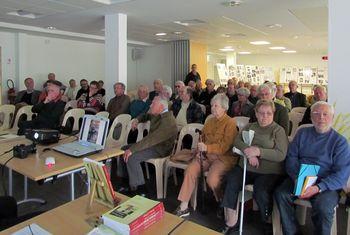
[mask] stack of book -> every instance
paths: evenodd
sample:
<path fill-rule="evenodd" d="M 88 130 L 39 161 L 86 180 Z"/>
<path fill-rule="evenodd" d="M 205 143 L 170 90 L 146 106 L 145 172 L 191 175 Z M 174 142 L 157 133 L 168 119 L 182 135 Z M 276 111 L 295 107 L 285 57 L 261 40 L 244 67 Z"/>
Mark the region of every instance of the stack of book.
<path fill-rule="evenodd" d="M 159 220 L 163 217 L 164 213 L 164 206 L 162 202 L 154 201 L 140 196 L 136 196 L 121 204 L 117 207 L 106 213 L 102 215 L 103 224 L 109 227 L 115 231 L 121 234 L 128 234 L 133 235 L 138 234 L 142 231 L 146 229 Z"/>

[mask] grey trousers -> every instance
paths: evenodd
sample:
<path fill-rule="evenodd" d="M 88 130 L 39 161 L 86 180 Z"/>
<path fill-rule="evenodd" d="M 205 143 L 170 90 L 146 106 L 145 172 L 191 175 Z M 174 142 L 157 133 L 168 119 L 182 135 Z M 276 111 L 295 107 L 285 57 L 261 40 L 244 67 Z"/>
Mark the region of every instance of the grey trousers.
<path fill-rule="evenodd" d="M 144 176 L 142 170 L 141 163 L 149 159 L 154 158 L 158 158 L 162 156 L 152 147 L 147 149 L 133 153 L 129 158 L 127 164 L 126 162 L 126 166 L 129 178 L 129 184 L 132 188 L 145 184 Z"/>

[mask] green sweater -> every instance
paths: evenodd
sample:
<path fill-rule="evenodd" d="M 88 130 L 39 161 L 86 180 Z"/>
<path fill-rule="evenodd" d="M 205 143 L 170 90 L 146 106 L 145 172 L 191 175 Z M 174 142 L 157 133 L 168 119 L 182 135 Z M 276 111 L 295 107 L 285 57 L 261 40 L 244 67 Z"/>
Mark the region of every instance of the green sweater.
<path fill-rule="evenodd" d="M 247 125 L 243 130 L 254 130 L 255 132 L 254 138 L 252 142 L 252 146 L 259 147 L 261 154 L 259 160 L 259 167 L 255 168 L 247 164 L 247 171 L 264 174 L 285 174 L 284 166 L 284 162 L 288 148 L 288 140 L 285 133 L 284 129 L 275 122 L 266 127 L 262 127 L 256 122 Z M 234 146 L 242 151 L 248 147 L 244 142 L 242 138 L 242 133 L 235 138 Z M 243 169 L 243 160 L 241 157 L 239 164 Z"/>
<path fill-rule="evenodd" d="M 170 154 L 173 148 L 177 135 L 177 128 L 175 119 L 172 112 L 166 112 L 159 115 L 155 115 L 145 114 L 141 115 L 137 118 L 139 122 L 143 122 L 150 121 L 150 129 L 148 135 L 139 142 L 134 144 L 129 148 L 132 153 L 147 149 L 151 147 L 155 147 L 156 151 L 163 157 L 165 157 Z"/>

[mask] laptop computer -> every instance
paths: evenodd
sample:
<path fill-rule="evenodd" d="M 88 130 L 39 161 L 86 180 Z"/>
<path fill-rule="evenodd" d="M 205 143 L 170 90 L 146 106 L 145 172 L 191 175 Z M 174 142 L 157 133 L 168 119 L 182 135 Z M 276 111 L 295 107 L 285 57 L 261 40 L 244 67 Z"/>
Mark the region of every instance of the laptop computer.
<path fill-rule="evenodd" d="M 84 115 L 81 130 L 80 128 L 79 139 L 80 140 L 60 145 L 53 147 L 52 149 L 58 152 L 63 153 L 70 156 L 78 158 L 92 154 L 103 150 L 105 146 L 108 131 L 109 123 L 109 119 L 105 117 L 92 115 Z"/>

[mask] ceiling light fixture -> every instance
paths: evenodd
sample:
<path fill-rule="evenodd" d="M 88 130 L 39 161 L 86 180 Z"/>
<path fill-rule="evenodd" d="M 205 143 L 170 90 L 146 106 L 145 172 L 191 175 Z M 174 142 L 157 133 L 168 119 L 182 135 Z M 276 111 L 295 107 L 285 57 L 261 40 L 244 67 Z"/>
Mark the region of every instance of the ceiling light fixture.
<path fill-rule="evenodd" d="M 231 52 L 235 50 L 232 48 L 222 48 L 218 50 L 225 52 Z"/>
<path fill-rule="evenodd" d="M 265 26 L 271 29 L 280 28 L 282 28 L 282 25 L 280 24 L 268 24 L 270 25 L 267 25 Z"/>
<path fill-rule="evenodd" d="M 243 52 L 238 52 L 238 54 L 243 55 L 248 55 L 252 53 L 247 51 L 241 51 Z"/>
<path fill-rule="evenodd" d="M 160 33 L 156 33 L 155 36 L 166 36 L 167 34 L 168 33 L 161 32 Z"/>
<path fill-rule="evenodd" d="M 286 53 L 288 54 L 291 53 L 296 53 L 296 51 L 294 50 L 286 50 L 281 52 Z"/>
<path fill-rule="evenodd" d="M 242 2 L 241 0 L 236 0 L 234 1 L 229 1 L 228 4 L 231 8 L 232 7 L 238 6 L 243 3 Z"/>
<path fill-rule="evenodd" d="M 179 31 L 174 31 L 176 32 L 172 32 L 174 33 L 172 34 L 179 35 L 184 33 Z"/>
<path fill-rule="evenodd" d="M 157 40 L 166 42 L 170 40 L 160 38 L 158 39 Z"/>
<path fill-rule="evenodd" d="M 273 47 L 269 47 L 269 49 L 274 50 L 284 50 L 287 48 L 280 46 L 275 46 Z"/>
<path fill-rule="evenodd" d="M 270 42 L 264 41 L 254 41 L 250 42 L 250 44 L 255 45 L 266 45 L 270 44 Z"/>
<path fill-rule="evenodd" d="M 115 4 L 116 3 L 120 3 L 132 1 L 133 0 L 93 0 L 91 1 L 107 5 Z"/>
<path fill-rule="evenodd" d="M 40 14 L 30 12 L 25 10 L 16 10 L 18 11 L 8 12 L 7 15 L 9 15 L 21 17 L 33 19 L 37 18 L 39 15 Z"/>
<path fill-rule="evenodd" d="M 221 36 L 226 38 L 230 38 L 231 36 L 231 34 L 227 33 L 226 34 L 222 34 Z"/>

